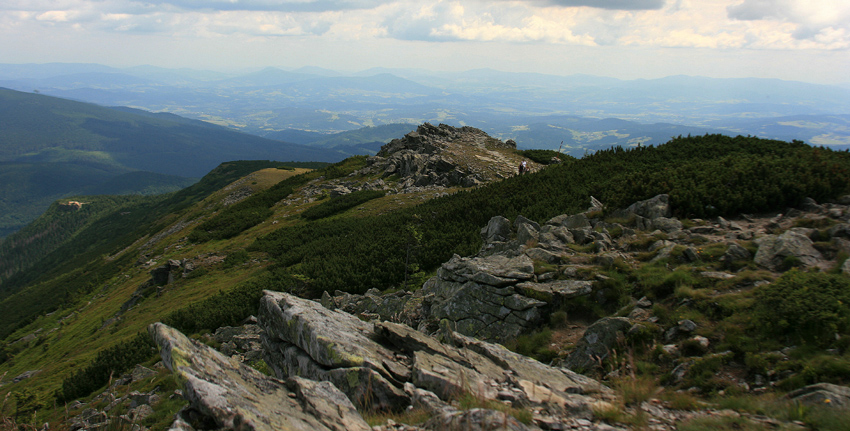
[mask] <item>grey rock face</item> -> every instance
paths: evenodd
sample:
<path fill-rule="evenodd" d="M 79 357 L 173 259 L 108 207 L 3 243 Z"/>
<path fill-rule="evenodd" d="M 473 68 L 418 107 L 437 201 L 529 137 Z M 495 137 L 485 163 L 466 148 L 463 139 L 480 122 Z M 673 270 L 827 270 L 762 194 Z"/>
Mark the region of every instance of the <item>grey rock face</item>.
<path fill-rule="evenodd" d="M 630 329 L 632 325 L 627 318 L 617 317 L 607 317 L 599 320 L 587 328 L 582 338 L 577 344 L 576 349 L 563 361 L 563 366 L 570 369 L 586 370 L 598 365 L 599 361 L 603 360 L 609 356 L 611 350 L 616 346 L 618 337 Z"/>
<path fill-rule="evenodd" d="M 592 292 L 593 282 L 584 280 L 557 280 L 550 282 L 543 283 L 531 282 L 525 282 L 517 284 L 517 290 L 524 295 L 535 298 L 540 298 L 557 307 L 562 304 L 567 300 L 580 296 L 587 295 Z"/>
<path fill-rule="evenodd" d="M 481 236 L 484 243 L 505 242 L 510 239 L 511 229 L 510 220 L 504 217 L 498 216 L 493 216 L 487 224 L 481 231 Z"/>
<path fill-rule="evenodd" d="M 627 208 L 627 211 L 648 219 L 654 219 L 660 217 L 670 217 L 672 213 L 669 196 L 670 195 L 662 194 L 647 200 L 634 203 Z"/>
<path fill-rule="evenodd" d="M 268 347 L 266 360 L 281 378 L 295 375 L 331 382 L 357 404 L 381 408 L 401 409 L 410 404 L 415 393 L 410 386 L 430 392 L 443 401 L 463 392 L 470 392 L 484 399 L 496 399 L 500 388 L 512 388 L 526 397 L 533 404 L 551 403 L 579 414 L 588 415 L 593 399 L 579 394 L 607 395 L 609 390 L 597 382 L 569 371 L 550 367 L 510 351 L 501 346 L 470 338 L 444 328 L 443 333 L 449 345 L 404 325 L 388 322 L 375 324 L 364 322 L 349 314 L 328 310 L 314 302 L 283 293 L 267 291 L 262 301 L 260 318 L 264 331 L 264 345 Z M 538 399 L 543 393 L 549 393 L 548 398 Z"/>
<path fill-rule="evenodd" d="M 752 257 L 751 253 L 748 250 L 736 243 L 731 243 L 726 252 L 721 259 L 728 264 L 737 261 L 749 261 Z"/>
<path fill-rule="evenodd" d="M 682 224 L 679 220 L 665 217 L 657 217 L 652 220 L 651 225 L 653 229 L 661 230 L 662 232 L 671 233 L 676 232 L 682 230 Z"/>
<path fill-rule="evenodd" d="M 760 246 L 754 258 L 755 263 L 770 270 L 776 270 L 781 268 L 786 258 L 793 258 L 797 260 L 805 267 L 810 267 L 815 266 L 824 260 L 821 253 L 813 247 L 813 242 L 807 237 L 801 234 L 791 231 L 787 231 L 780 235 L 769 235 L 755 240 L 755 244 Z"/>
<path fill-rule="evenodd" d="M 217 426 L 237 430 L 350 430 L 367 431 L 371 429 L 360 416 L 349 400 L 330 384 L 305 383 L 302 379 L 292 378 L 288 383 L 292 390 L 281 380 L 266 376 L 251 368 L 235 362 L 209 347 L 188 338 L 174 329 L 160 323 L 154 323 L 147 329 L 160 349 L 163 361 L 184 385 L 184 397 L 189 400 L 194 410 L 213 420 Z M 290 398 L 291 390 L 296 393 Z"/>
<path fill-rule="evenodd" d="M 329 310 L 314 302 L 275 292 L 267 292 L 261 302 L 259 318 L 265 332 L 262 339 L 266 361 L 279 377 L 302 376 L 315 380 L 330 381 L 351 399 L 364 406 L 369 405 L 380 408 L 396 409 L 407 402 L 406 397 L 398 387 L 397 373 L 401 367 L 395 365 L 394 352 L 374 341 L 369 335 L 374 332 L 374 326 L 345 313 Z"/>
<path fill-rule="evenodd" d="M 468 127 L 457 128 L 443 124 L 436 126 L 426 123 L 399 139 L 395 139 L 382 147 L 377 156 L 368 159 L 369 170 L 382 172 L 384 176 L 398 175 L 406 187 L 423 187 L 434 186 L 447 187 L 454 186 L 471 187 L 481 183 L 485 179 L 474 172 L 469 172 L 444 154 L 443 150 L 450 142 L 461 142 L 481 148 L 496 149 L 510 149 L 516 146 L 491 137 L 479 129 Z"/>
<path fill-rule="evenodd" d="M 850 388 L 828 383 L 818 383 L 798 389 L 787 394 L 788 398 L 809 406 L 816 405 L 844 409 L 850 408 Z"/>

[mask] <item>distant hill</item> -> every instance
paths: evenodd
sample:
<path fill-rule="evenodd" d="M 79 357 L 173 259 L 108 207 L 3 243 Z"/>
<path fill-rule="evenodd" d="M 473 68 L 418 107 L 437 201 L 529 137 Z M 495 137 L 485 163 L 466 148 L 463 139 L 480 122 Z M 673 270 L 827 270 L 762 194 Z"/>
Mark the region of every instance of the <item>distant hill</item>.
<path fill-rule="evenodd" d="M 370 126 L 350 131 L 328 134 L 292 129 L 268 133 L 265 137 L 317 147 L 334 149 L 349 155 L 374 155 L 379 151 L 381 146 L 416 129 L 416 124 L 389 124 L 378 126 Z"/>
<path fill-rule="evenodd" d="M 241 133 L 201 121 L 186 119 L 169 113 L 159 114 L 128 108 L 111 108 L 37 94 L 0 89 L 0 159 L 4 169 L 0 173 L 4 186 L 0 193 L 0 236 L 4 236 L 30 222 L 53 201 L 67 195 L 95 193 L 157 193 L 171 191 L 184 187 L 222 162 L 232 160 L 284 160 L 330 162 L 341 160 L 346 154 L 333 150 L 312 148 Z M 144 171 L 149 173 L 123 176 L 136 171 Z"/>
<path fill-rule="evenodd" d="M 613 118 L 598 119 L 570 116 L 546 116 L 537 118 L 528 118 L 528 125 L 496 128 L 492 133 L 502 139 L 514 139 L 519 149 L 540 149 L 557 150 L 575 157 L 581 157 L 586 154 L 616 146 L 629 147 L 661 144 L 676 136 L 701 135 L 708 133 L 720 133 L 722 129 L 696 126 L 687 126 L 665 123 L 646 124 Z"/>
<path fill-rule="evenodd" d="M 270 68 L 240 74 L 143 66 L 122 69 L 90 64 L 0 64 L 0 86 L 113 106 L 132 106 L 151 111 L 165 111 L 265 137 L 269 132 L 293 129 L 332 133 L 395 123 L 420 124 L 424 122 L 469 125 L 506 138 L 505 128 L 519 129 L 543 122 L 542 117 L 570 116 L 594 120 L 616 118 L 652 126 L 661 125 L 659 143 L 672 136 L 701 134 L 706 130 L 764 136 L 760 124 L 746 124 L 739 120 L 764 120 L 801 115 L 816 116 L 850 115 L 850 88 L 771 79 L 722 79 L 693 76 L 673 76 L 655 79 L 622 80 L 608 77 L 584 75 L 559 76 L 536 73 L 513 73 L 484 68 L 460 72 L 441 72 L 418 69 L 375 68 L 351 74 L 307 67 L 292 71 Z M 787 140 L 818 137 L 823 145 L 850 145 L 850 130 L 827 121 L 818 135 L 809 130 L 773 128 L 766 137 Z M 614 144 L 628 146 L 631 139 L 642 136 L 631 136 Z M 354 148 L 344 150 L 348 155 L 363 150 Z M 671 135 L 669 125 L 678 125 L 676 133 Z M 643 137 L 656 139 L 650 130 Z M 599 129 L 594 132 L 605 132 L 613 129 Z M 525 132 L 523 138 L 534 138 Z"/>

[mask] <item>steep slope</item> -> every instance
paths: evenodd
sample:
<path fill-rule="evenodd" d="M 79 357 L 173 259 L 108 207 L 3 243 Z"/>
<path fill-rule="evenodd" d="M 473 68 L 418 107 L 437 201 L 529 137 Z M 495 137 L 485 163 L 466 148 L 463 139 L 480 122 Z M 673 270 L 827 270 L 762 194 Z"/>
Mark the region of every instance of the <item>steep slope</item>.
<path fill-rule="evenodd" d="M 65 273 L 93 271 L 93 276 L 99 278 L 121 269 L 114 253 L 128 246 L 154 229 L 157 223 L 179 216 L 182 211 L 233 181 L 259 169 L 270 167 L 284 167 L 280 162 L 232 162 L 224 163 L 204 177 L 200 182 L 178 192 L 160 196 L 79 196 L 72 202 L 79 202 L 78 206 L 68 205 L 68 201 L 57 202 L 35 222 L 0 243 L 0 307 L 5 310 L 0 319 L 0 333 L 7 334 L 13 327 L 31 319 L 34 315 L 54 309 L 61 303 L 70 301 L 83 290 L 91 287 L 90 282 L 79 278 L 61 281 Z M 98 264 L 97 260 L 108 253 L 111 257 Z M 280 172 L 295 173 L 302 172 L 288 168 Z"/>

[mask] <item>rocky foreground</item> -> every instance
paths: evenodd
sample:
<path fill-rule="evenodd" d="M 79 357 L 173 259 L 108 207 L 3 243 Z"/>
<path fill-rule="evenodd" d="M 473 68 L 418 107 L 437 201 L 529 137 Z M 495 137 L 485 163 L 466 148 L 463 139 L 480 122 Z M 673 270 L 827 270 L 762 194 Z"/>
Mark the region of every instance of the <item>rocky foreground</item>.
<path fill-rule="evenodd" d="M 736 412 L 711 410 L 679 411 L 651 401 L 624 408 L 613 391 L 600 382 L 570 370 L 591 368 L 605 359 L 623 336 L 640 328 L 641 322 L 654 322 L 648 299 L 634 300 L 626 317 L 604 318 L 589 326 L 570 353 L 550 366 L 515 353 L 496 343 L 529 331 L 562 302 L 578 297 L 599 295 L 601 278 L 583 278 L 581 269 L 589 265 L 610 265 L 614 259 L 630 259 L 629 241 L 641 231 L 665 235 L 649 247 L 655 259 L 675 255 L 680 259 L 699 259 L 696 237 L 729 242 L 723 261 L 750 259 L 763 268 L 774 270 L 790 257 L 804 267 L 828 267 L 829 259 L 813 247 L 814 230 L 790 226 L 792 218 L 832 218 L 838 221 L 828 232 L 839 246 L 848 244 L 850 213 L 846 203 L 819 205 L 811 201 L 791 214 L 742 224 L 721 219 L 684 228 L 682 222 L 671 217 L 668 199 L 664 195 L 634 204 L 619 215 L 633 220 L 634 228 L 596 220 L 601 204 L 595 201 L 586 213 L 556 217 L 542 225 L 520 217 L 514 223 L 496 216 L 481 232 L 485 244 L 477 256 L 455 256 L 416 292 L 325 295 L 321 303 L 278 292 L 266 292 L 259 309 L 258 324 L 245 326 L 251 342 L 231 329 L 231 336 L 223 338 L 222 350 L 233 354 L 229 357 L 160 323 L 148 329 L 160 347 L 164 364 L 183 382 L 183 395 L 192 404 L 179 413 L 172 429 L 370 430 L 360 411 L 426 411 L 428 420 L 417 426 L 389 423 L 371 428 L 417 430 L 474 429 L 570 429 L 605 430 L 620 429 L 601 420 L 597 413 L 619 408 L 638 410 L 649 416 L 649 429 L 674 429 L 683 421 L 698 416 L 740 416 Z M 791 394 L 803 402 L 850 405 L 850 388 L 820 384 Z M 660 328 L 664 348 L 676 356 L 677 340 L 694 339 L 695 323 L 685 320 L 669 328 Z M 276 377 L 267 376 L 245 365 L 242 350 L 260 352 Z M 793 429 L 799 425 L 751 415 L 748 419 L 767 428 Z M 576 258 L 574 246 L 589 247 L 596 262 Z M 457 400 L 468 396 L 478 401 L 478 408 L 461 409 Z M 759 246 L 754 256 L 737 242 L 747 239 Z M 686 375 L 691 358 L 681 356 L 679 374 Z M 534 270 L 541 262 L 552 265 L 559 273 Z M 731 273 L 721 271 L 703 276 L 715 278 L 732 277 Z"/>

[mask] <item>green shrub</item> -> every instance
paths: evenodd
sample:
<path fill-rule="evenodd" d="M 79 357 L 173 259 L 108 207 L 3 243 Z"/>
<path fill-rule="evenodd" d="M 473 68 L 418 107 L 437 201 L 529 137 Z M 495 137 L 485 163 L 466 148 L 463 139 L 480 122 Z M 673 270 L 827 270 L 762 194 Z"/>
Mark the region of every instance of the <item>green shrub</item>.
<path fill-rule="evenodd" d="M 242 264 L 250 259 L 250 256 L 247 251 L 241 249 L 232 252 L 227 255 L 222 263 L 222 267 L 226 269 Z"/>
<path fill-rule="evenodd" d="M 635 276 L 639 286 L 643 288 L 643 293 L 647 296 L 654 299 L 660 299 L 665 298 L 674 293 L 676 288 L 680 286 L 698 286 L 700 281 L 691 271 L 684 269 L 677 269 L 671 272 L 663 265 L 655 262 L 654 264 L 646 265 L 635 272 Z"/>
<path fill-rule="evenodd" d="M 809 273 L 796 270 L 791 270 L 771 284 L 761 286 L 756 292 L 756 298 L 753 315 L 753 325 L 763 337 L 779 337 L 792 343 L 807 344 L 823 347 L 827 347 L 835 343 L 837 334 L 847 334 L 850 329 L 850 279 L 839 275 L 819 273 Z"/>
<path fill-rule="evenodd" d="M 557 356 L 557 352 L 551 350 L 549 346 L 552 338 L 552 331 L 548 328 L 545 328 L 532 334 L 525 335 L 521 335 L 514 341 L 507 343 L 506 347 L 525 356 L 534 358 L 542 362 L 547 363 L 553 360 Z"/>
<path fill-rule="evenodd" d="M 117 375 L 137 364 L 145 361 L 155 354 L 154 344 L 146 332 L 139 332 L 135 337 L 98 352 L 93 362 L 83 369 L 76 372 L 64 380 L 61 388 L 56 394 L 57 401 L 67 402 L 86 395 L 106 384 L 112 375 Z"/>
<path fill-rule="evenodd" d="M 552 326 L 557 328 L 562 327 L 566 327 L 568 320 L 568 312 L 561 310 L 555 312 L 550 315 L 550 323 Z"/>
<path fill-rule="evenodd" d="M 373 199 L 379 198 L 385 195 L 385 191 L 369 190 L 361 190 L 337 197 L 331 199 L 327 201 L 306 210 L 302 213 L 302 217 L 309 220 L 315 220 L 333 215 L 359 205 Z"/>
<path fill-rule="evenodd" d="M 569 155 L 561 153 L 557 151 L 552 150 L 532 149 L 519 151 L 517 153 L 539 164 L 547 165 L 551 163 L 553 158 L 557 158 L 563 161 L 570 160 L 574 160 L 575 158 Z"/>

